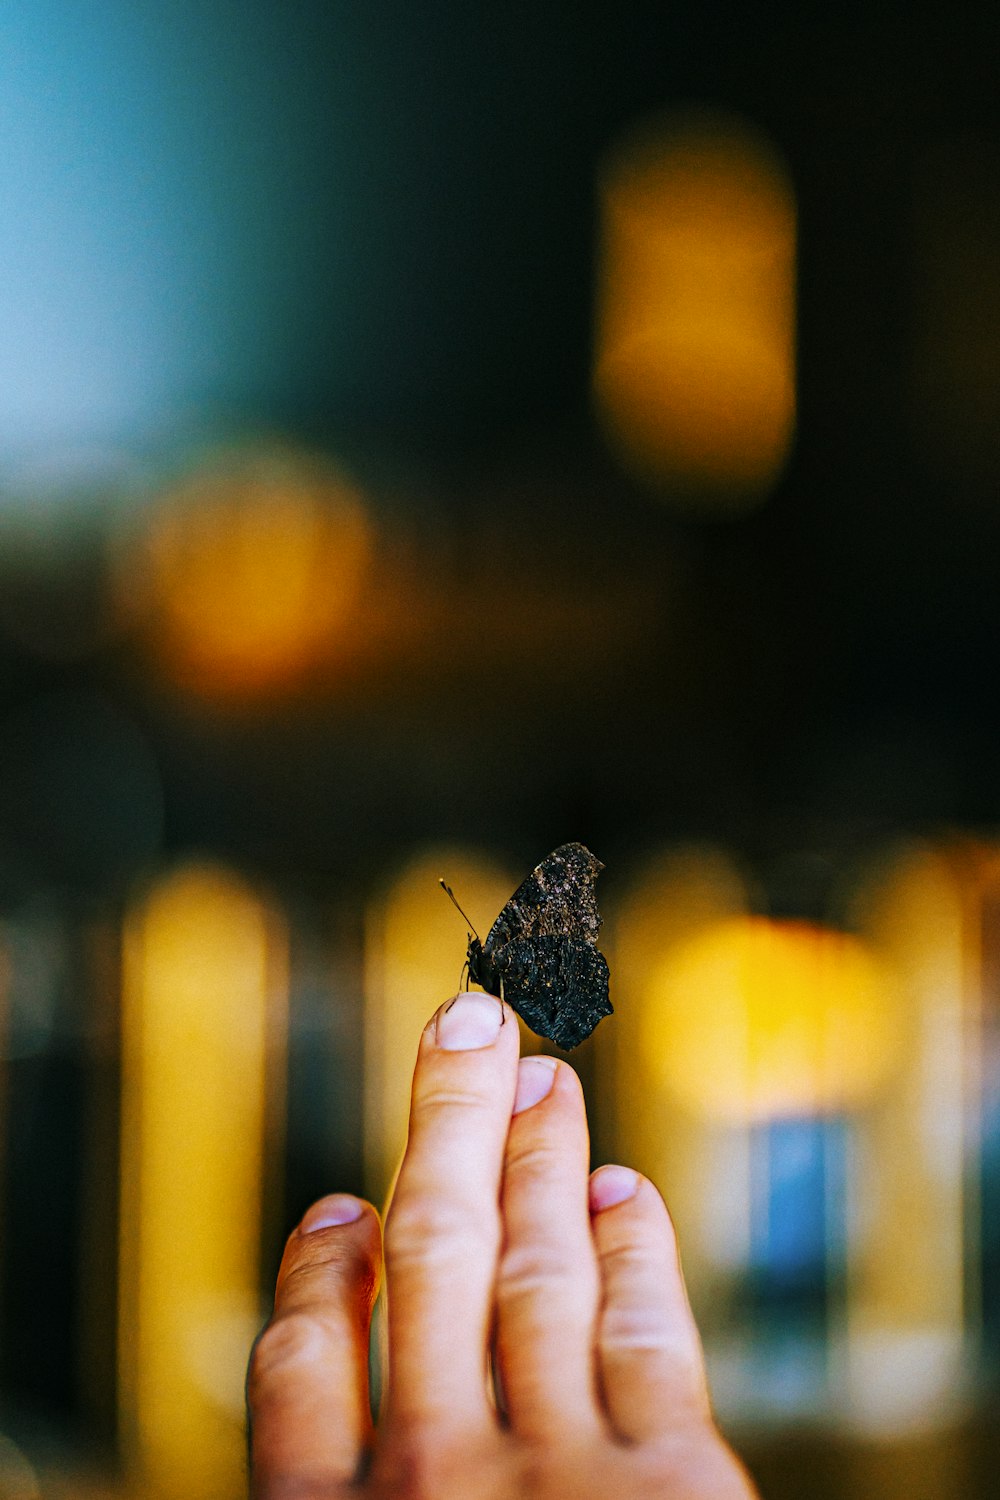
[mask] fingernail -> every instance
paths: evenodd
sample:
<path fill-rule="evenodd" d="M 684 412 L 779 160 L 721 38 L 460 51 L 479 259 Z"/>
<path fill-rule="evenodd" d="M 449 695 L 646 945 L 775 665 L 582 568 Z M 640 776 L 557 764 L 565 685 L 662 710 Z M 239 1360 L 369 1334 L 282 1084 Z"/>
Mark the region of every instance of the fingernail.
<path fill-rule="evenodd" d="M 592 1176 L 589 1186 L 589 1200 L 591 1213 L 597 1213 L 626 1201 L 635 1195 L 641 1176 L 635 1171 L 624 1166 L 612 1165 L 601 1169 Z"/>
<path fill-rule="evenodd" d="M 475 992 L 468 992 L 459 995 L 438 1012 L 436 1028 L 437 1045 L 442 1049 L 451 1051 L 479 1049 L 488 1046 L 496 1041 L 503 1018 L 500 1000 L 495 997 Z"/>
<path fill-rule="evenodd" d="M 359 1199 L 347 1194 L 334 1194 L 323 1199 L 310 1207 L 304 1215 L 300 1225 L 301 1232 L 308 1233 L 321 1229 L 351 1223 L 359 1219 L 364 1211 L 364 1205 Z"/>
<path fill-rule="evenodd" d="M 557 1063 L 556 1059 L 545 1056 L 533 1056 L 521 1060 L 519 1064 L 515 1098 L 511 1114 L 516 1115 L 538 1103 L 552 1091 Z"/>

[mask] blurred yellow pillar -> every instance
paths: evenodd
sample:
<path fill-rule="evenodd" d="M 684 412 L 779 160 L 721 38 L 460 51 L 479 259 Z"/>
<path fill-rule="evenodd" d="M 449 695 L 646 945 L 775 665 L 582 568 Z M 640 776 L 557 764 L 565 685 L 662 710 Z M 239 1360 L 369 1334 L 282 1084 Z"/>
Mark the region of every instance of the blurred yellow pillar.
<path fill-rule="evenodd" d="M 957 866 L 940 853 L 915 845 L 884 861 L 858 898 L 857 917 L 868 938 L 895 975 L 906 1020 L 898 1035 L 896 1064 L 885 1086 L 863 1116 L 853 1176 L 845 1341 L 845 1375 L 849 1411 L 856 1427 L 890 1437 L 947 1426 L 960 1410 L 964 1393 L 966 1102 L 970 1079 L 967 1034 L 970 1006 L 975 1006 L 974 964 L 963 889 Z"/>
<path fill-rule="evenodd" d="M 603 1111 L 614 1121 L 614 1155 L 649 1175 L 664 1192 L 681 1236 L 689 1291 L 699 1311 L 725 1321 L 725 1276 L 745 1261 L 750 1225 L 750 1179 L 748 1133 L 729 1122 L 713 1122 L 665 1082 L 663 1058 L 672 1044 L 669 1018 L 664 1013 L 661 977 L 665 965 L 700 934 L 744 910 L 748 894 L 728 855 L 706 846 L 670 851 L 649 867 L 610 916 L 607 942 L 613 978 L 614 1022 L 598 1029 L 599 1076 L 612 1084 L 613 1096 Z M 706 1036 L 712 1036 L 712 996 L 703 997 L 702 1021 Z"/>
<path fill-rule="evenodd" d="M 123 1063 L 119 1366 L 122 1440 L 128 1473 L 144 1494 L 169 1500 L 230 1500 L 246 1493 L 243 1382 L 247 1354 L 260 1320 L 262 1193 L 268 1139 L 269 1085 L 281 1089 L 287 987 L 285 934 L 273 913 L 245 884 L 223 869 L 196 866 L 181 869 L 156 886 L 134 909 L 127 923 L 123 983 Z"/>

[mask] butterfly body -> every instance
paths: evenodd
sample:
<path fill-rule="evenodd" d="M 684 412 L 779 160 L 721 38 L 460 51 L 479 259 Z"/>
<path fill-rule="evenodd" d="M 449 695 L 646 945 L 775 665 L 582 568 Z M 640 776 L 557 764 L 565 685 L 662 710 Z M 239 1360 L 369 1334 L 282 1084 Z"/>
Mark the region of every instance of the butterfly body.
<path fill-rule="evenodd" d="M 467 953 L 468 974 L 470 983 L 478 984 L 490 994 L 499 994 L 501 980 L 498 972 L 487 955 L 483 945 L 478 937 L 470 936 Z"/>
<path fill-rule="evenodd" d="M 493 994 L 501 995 L 534 1031 L 570 1051 L 590 1034 L 603 1016 L 611 1014 L 608 964 L 596 945 L 602 921 L 596 907 L 595 880 L 604 866 L 584 845 L 573 843 L 560 846 L 527 877 L 504 907 L 484 942 L 470 935 L 467 956 L 470 980 Z"/>

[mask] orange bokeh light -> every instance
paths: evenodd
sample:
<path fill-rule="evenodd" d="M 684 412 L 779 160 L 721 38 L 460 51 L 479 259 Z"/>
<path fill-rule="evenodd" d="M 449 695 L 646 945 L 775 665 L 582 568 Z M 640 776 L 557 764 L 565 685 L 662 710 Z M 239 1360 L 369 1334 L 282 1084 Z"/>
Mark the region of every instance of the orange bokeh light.
<path fill-rule="evenodd" d="M 285 455 L 214 462 L 172 490 L 154 516 L 143 541 L 140 589 L 146 597 L 149 634 L 166 675 L 187 689 L 213 698 L 255 698 L 298 688 L 324 662 L 358 605 L 371 553 L 371 528 L 359 495 L 343 479 L 320 466 Z M 128 578 L 125 585 L 135 593 L 135 579 Z"/>
<path fill-rule="evenodd" d="M 782 163 L 771 146 L 743 122 L 705 113 L 658 120 L 630 134 L 607 160 L 601 183 L 603 227 L 594 387 L 598 410 L 613 447 L 630 469 L 663 490 L 728 508 L 766 494 L 781 470 L 792 438 L 795 408 L 795 210 L 793 193 Z"/>

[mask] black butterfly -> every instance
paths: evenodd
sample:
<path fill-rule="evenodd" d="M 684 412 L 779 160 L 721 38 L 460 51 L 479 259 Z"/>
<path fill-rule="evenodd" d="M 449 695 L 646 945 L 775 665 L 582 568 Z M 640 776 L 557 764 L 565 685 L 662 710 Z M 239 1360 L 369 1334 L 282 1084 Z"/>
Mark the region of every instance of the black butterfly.
<path fill-rule="evenodd" d="M 608 996 L 610 968 L 596 945 L 601 922 L 596 903 L 595 882 L 604 865 L 581 843 L 569 843 L 554 850 L 520 885 L 498 916 L 484 943 L 474 931 L 469 935 L 467 962 L 470 981 L 505 999 L 537 1034 L 550 1038 L 563 1050 L 571 1050 L 590 1035 L 602 1017 L 613 1012 Z M 442 879 L 441 885 L 458 907 L 452 892 Z"/>

